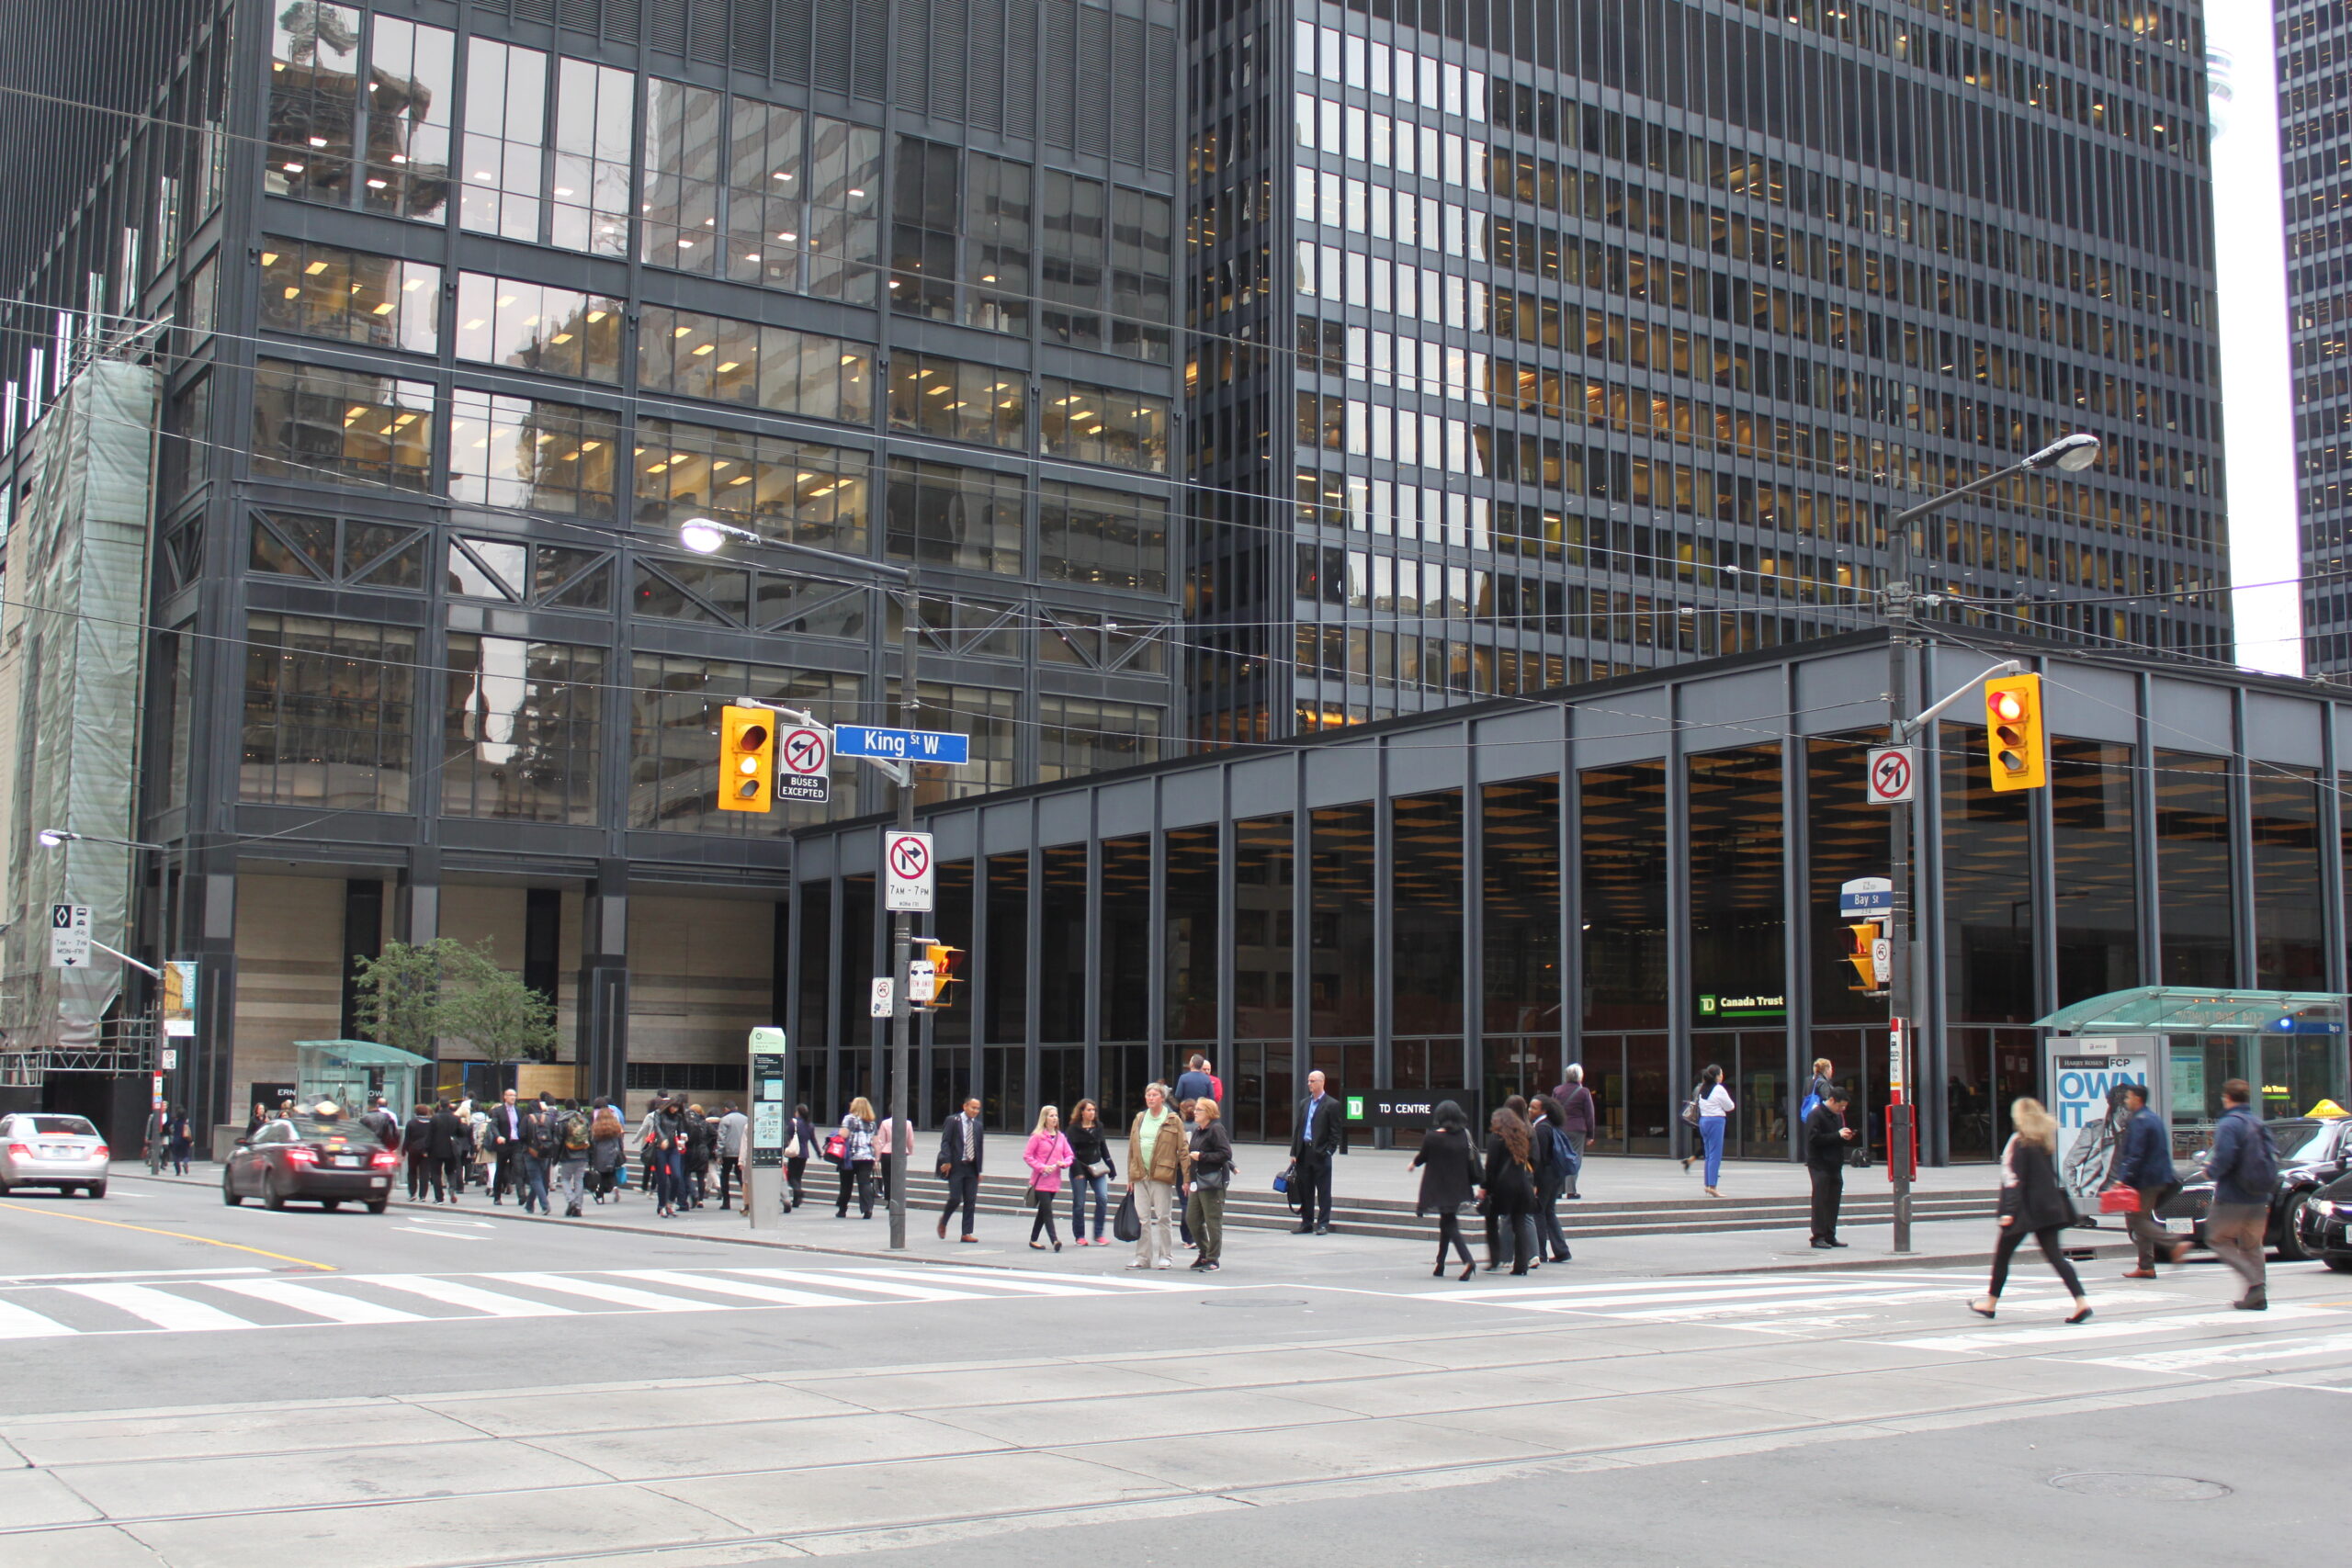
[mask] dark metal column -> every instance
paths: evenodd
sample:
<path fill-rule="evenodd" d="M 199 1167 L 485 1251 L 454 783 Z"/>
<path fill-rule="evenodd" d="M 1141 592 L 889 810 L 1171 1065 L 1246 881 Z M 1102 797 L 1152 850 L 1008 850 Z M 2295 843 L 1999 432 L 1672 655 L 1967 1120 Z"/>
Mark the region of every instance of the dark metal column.
<path fill-rule="evenodd" d="M 616 857 L 600 859 L 584 902 L 575 1008 L 578 1075 L 581 1092 L 591 1098 L 604 1096 L 622 1104 L 627 1088 L 628 982 L 628 861 Z"/>

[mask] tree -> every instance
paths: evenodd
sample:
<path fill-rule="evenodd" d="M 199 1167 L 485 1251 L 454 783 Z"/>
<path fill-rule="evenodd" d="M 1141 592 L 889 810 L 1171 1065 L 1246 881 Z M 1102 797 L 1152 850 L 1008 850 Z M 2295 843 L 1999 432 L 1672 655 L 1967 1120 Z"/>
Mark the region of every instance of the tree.
<path fill-rule="evenodd" d="M 553 1005 L 547 998 L 493 962 L 486 942 L 480 949 L 458 946 L 461 955 L 447 978 L 440 999 L 437 1033 L 466 1042 L 501 1077 L 507 1063 L 525 1058 L 551 1061 L 557 1041 Z"/>
<path fill-rule="evenodd" d="M 464 1042 L 496 1071 L 518 1058 L 552 1059 L 557 1040 L 552 1002 L 496 964 L 487 942 L 477 947 L 442 937 L 424 944 L 388 942 L 379 956 L 358 958 L 356 986 L 360 1000 L 360 1029 L 369 1039 L 423 1056 L 431 1056 L 436 1037 Z"/>
<path fill-rule="evenodd" d="M 391 941 L 378 955 L 357 957 L 355 986 L 359 1000 L 358 1028 L 367 1038 L 422 1056 L 431 1056 L 434 1037 L 441 1032 L 448 979 L 476 954 L 463 944 L 444 937 L 420 945 Z"/>

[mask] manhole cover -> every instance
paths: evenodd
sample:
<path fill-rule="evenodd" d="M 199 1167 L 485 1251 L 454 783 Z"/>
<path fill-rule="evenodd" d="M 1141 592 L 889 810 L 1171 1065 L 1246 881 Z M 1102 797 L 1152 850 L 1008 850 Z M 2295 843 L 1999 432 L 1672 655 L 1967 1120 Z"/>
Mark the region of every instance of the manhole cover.
<path fill-rule="evenodd" d="M 1308 1303 L 1303 1300 L 1272 1300 L 1260 1297 L 1217 1297 L 1204 1300 L 1200 1304 L 1215 1307 L 1233 1309 L 1252 1309 L 1304 1307 Z"/>
<path fill-rule="evenodd" d="M 2075 1472 L 2052 1477 L 2048 1483 L 2056 1488 L 2085 1495 L 2136 1500 L 2192 1501 L 2218 1499 L 2231 1495 L 2233 1489 L 2222 1483 L 2190 1477 L 2132 1472 Z"/>

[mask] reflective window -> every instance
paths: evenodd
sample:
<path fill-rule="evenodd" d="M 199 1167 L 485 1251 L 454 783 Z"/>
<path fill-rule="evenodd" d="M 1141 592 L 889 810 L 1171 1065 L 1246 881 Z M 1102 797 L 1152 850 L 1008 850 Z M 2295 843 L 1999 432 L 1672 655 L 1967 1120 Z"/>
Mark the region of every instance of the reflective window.
<path fill-rule="evenodd" d="M 447 565 L 446 590 L 452 595 L 566 608 L 601 610 L 610 605 L 612 570 L 611 558 L 603 551 L 475 536 L 450 539 Z"/>
<path fill-rule="evenodd" d="M 891 557 L 958 566 L 1017 576 L 1021 573 L 1023 487 L 1019 476 L 894 457 L 889 463 L 888 551 Z"/>
<path fill-rule="evenodd" d="M 240 796 L 244 801 L 326 808 L 400 812 L 408 809 L 413 733 L 413 630 L 365 624 L 258 614 L 248 616 Z"/>
<path fill-rule="evenodd" d="M 1940 727 L 1943 799 L 1943 874 L 1947 1003 L 1956 1022 L 2030 1022 L 2035 1016 L 2035 921 L 2030 880 L 2030 792 L 1993 792 L 1984 727 L 1947 724 Z"/>
<path fill-rule="evenodd" d="M 426 490 L 431 478 L 433 395 L 430 384 L 264 358 L 256 363 L 253 437 L 253 468 L 258 475 L 310 480 L 338 479 L 417 491 Z"/>
<path fill-rule="evenodd" d="M 917 782 L 917 804 L 934 805 L 1010 787 L 1016 782 L 1016 692 L 927 681 L 919 684 L 920 709 L 915 727 L 964 731 L 969 738 L 970 762 L 963 768 L 920 770 Z M 899 682 L 893 678 L 885 683 L 889 700 L 896 702 Z"/>
<path fill-rule="evenodd" d="M 2248 791 L 2255 904 L 2256 987 L 2270 989 L 2317 991 L 2325 986 L 2324 914 L 2319 869 L 2317 786 L 2307 773 L 2276 764 L 2257 764 L 2250 770 Z"/>
<path fill-rule="evenodd" d="M 431 220 L 443 215 L 447 198 L 454 39 L 449 31 L 393 17 L 374 17 L 372 40 L 364 39 L 359 9 L 322 2 L 280 7 L 274 16 L 265 188 L 271 194 L 337 205 L 359 203 L 371 211 Z M 211 185 L 209 163 L 199 169 Z"/>
<path fill-rule="evenodd" d="M 1149 1035 L 1151 874 L 1151 841 L 1148 835 L 1102 840 L 1100 897 L 1093 911 L 1099 923 L 1101 971 L 1098 980 L 1100 1038 L 1105 1041 L 1145 1041 Z"/>
<path fill-rule="evenodd" d="M 1048 456 L 1151 473 L 1168 472 L 1169 400 L 1048 378 L 1043 383 L 1042 450 Z"/>
<path fill-rule="evenodd" d="M 1162 500 L 1048 480 L 1039 488 L 1040 573 L 1049 579 L 1159 593 L 1167 591 L 1168 506 Z"/>
<path fill-rule="evenodd" d="M 433 265 L 313 243 L 265 240 L 259 257 L 262 275 L 259 320 L 265 329 L 427 354 L 435 352 L 440 269 Z"/>
<path fill-rule="evenodd" d="M 1690 818 L 1689 882 L 1691 1019 L 1697 1028 L 1784 1021 L 1787 1010 L 1783 897 L 1781 756 L 1777 744 L 1690 756 L 1685 765 Z"/>
<path fill-rule="evenodd" d="M 1235 855 L 1233 876 L 1233 1029 L 1236 1039 L 1290 1041 L 1294 1018 L 1294 873 L 1293 818 L 1288 813 L 1234 823 Z M 1206 967 L 1201 983 L 1213 998 L 1216 956 L 1213 951 L 1198 955 Z"/>
<path fill-rule="evenodd" d="M 1315 810 L 1311 815 L 1310 1016 L 1312 1033 L 1318 1038 L 1372 1033 L 1375 982 L 1380 971 L 1374 942 L 1374 807 L 1364 803 Z M 1459 795 L 1430 798 L 1428 805 L 1439 838 L 1450 819 L 1453 839 L 1452 860 L 1454 891 L 1451 917 L 1459 931 Z M 1459 1029 L 1459 934 L 1447 964 L 1453 976 L 1454 1027 Z M 1425 911 L 1441 923 L 1447 918 L 1443 906 L 1432 904 Z M 1433 896 L 1443 882 L 1442 874 L 1429 886 Z"/>
<path fill-rule="evenodd" d="M 279 511 L 253 514 L 248 567 L 254 571 L 320 581 L 337 581 L 398 589 L 422 588 L 426 536 L 420 529 L 398 525 L 322 516 Z"/>
<path fill-rule="evenodd" d="M 1662 1029 L 1666 1022 L 1666 773 L 1663 762 L 1645 761 L 1583 771 L 1577 774 L 1584 969 L 1584 1027 L 1588 1030 Z"/>
<path fill-rule="evenodd" d="M 1156 363 L 1168 364 L 1171 358 L 1174 245 L 1172 207 L 1168 197 L 1117 187 L 1113 193 L 1111 240 L 1111 345 L 1113 352 Z"/>
<path fill-rule="evenodd" d="M 458 389 L 451 399 L 449 492 L 453 499 L 498 507 L 600 518 L 614 516 L 617 419 L 609 413 L 567 404 Z"/>
<path fill-rule="evenodd" d="M 867 458 L 860 452 L 672 421 L 639 419 L 635 459 L 635 516 L 639 524 L 673 536 L 680 524 L 701 514 L 837 552 L 862 556 L 866 551 L 868 507 Z"/>
<path fill-rule="evenodd" d="M 446 212 L 449 168 L 455 48 L 455 35 L 445 29 L 379 15 L 374 18 L 368 82 L 364 96 L 366 166 L 363 183 L 365 207 L 372 211 L 417 220 L 440 220 Z"/>
<path fill-rule="evenodd" d="M 2054 738 L 2049 743 L 2058 996 L 2052 1000 L 2058 1007 L 2140 984 L 2132 750 L 2121 745 Z"/>
<path fill-rule="evenodd" d="M 541 239 L 548 62 L 545 52 L 476 36 L 469 43 L 462 168 L 461 225 L 468 229 L 530 242 Z"/>
<path fill-rule="evenodd" d="M 2170 986 L 2228 987 L 2237 984 L 2232 900 L 2233 874 L 2227 767 L 2222 758 L 2162 750 L 2155 752 L 2154 777 L 2162 970 L 2159 983 Z"/>
<path fill-rule="evenodd" d="M 1038 782 L 1046 783 L 1157 761 L 1165 709 L 1156 705 L 1106 701 L 1046 694 L 1039 697 Z"/>
<path fill-rule="evenodd" d="M 1048 340 L 1080 347 L 1101 349 L 1104 344 L 1103 321 L 1108 194 L 1103 183 L 1058 171 L 1041 171 L 1039 215 L 1043 321 Z"/>
<path fill-rule="evenodd" d="M 564 249 L 619 256 L 628 254 L 634 86 L 632 73 L 566 57 L 558 61 L 553 170 L 548 241 Z"/>
<path fill-rule="evenodd" d="M 997 1043 L 1022 1043 L 1025 1039 L 1028 1020 L 1029 856 L 1023 852 L 988 857 L 985 903 L 987 920 L 981 975 L 985 1012 L 984 1040 Z"/>
<path fill-rule="evenodd" d="M 631 701 L 631 757 L 628 818 L 629 827 L 739 836 L 775 837 L 796 825 L 855 817 L 861 810 L 859 762 L 837 757 L 831 769 L 830 804 L 791 804 L 764 814 L 718 810 L 716 804 L 717 736 L 722 707 L 741 696 L 808 711 L 822 723 L 847 722 L 860 717 L 858 675 L 747 664 L 686 656 L 639 652 L 634 656 Z M 814 978 L 803 982 L 821 993 L 822 951 L 818 952 Z"/>
<path fill-rule="evenodd" d="M 458 359 L 501 365 L 606 384 L 618 383 L 623 302 L 613 298 L 473 273 L 459 274 L 455 337 Z"/>
<path fill-rule="evenodd" d="M 453 633 L 448 636 L 441 793 L 444 815 L 588 825 L 596 821 L 599 714 L 605 655 L 597 649 Z"/>
<path fill-rule="evenodd" d="M 973 152 L 967 157 L 964 229 L 967 243 L 964 317 L 966 324 L 1007 333 L 1026 333 L 1031 312 L 1034 174 L 1026 164 Z"/>
<path fill-rule="evenodd" d="M 641 258 L 652 265 L 710 275 L 720 271 L 719 191 L 724 171 L 724 94 L 659 78 L 647 82 L 645 174 L 639 247 Z"/>
<path fill-rule="evenodd" d="M 1086 1039 L 1087 987 L 1086 963 L 1086 925 L 1090 917 L 1087 845 L 1080 843 L 1046 847 L 1041 851 L 1038 1037 L 1045 1043 L 1080 1043 Z M 1057 1104 L 1066 1116 L 1076 1096 L 1057 1100 L 1057 1091 L 1041 1082 L 1041 1099 Z"/>
<path fill-rule="evenodd" d="M 1464 815 L 1462 792 L 1451 790 L 1396 799 L 1392 802 L 1392 872 L 1390 886 L 1394 913 L 1388 964 L 1396 1032 L 1456 1036 L 1464 1032 Z M 1351 881 L 1362 875 L 1364 959 L 1371 960 L 1370 917 L 1376 899 L 1372 882 L 1371 842 L 1361 845 L 1362 867 L 1356 864 L 1356 845 L 1335 839 L 1329 869 Z M 1316 931 L 1319 950 L 1332 927 L 1345 924 L 1341 901 L 1324 897 L 1323 879 L 1327 876 L 1324 813 L 1317 812 Z M 1342 1032 L 1369 1032 L 1368 1009 L 1362 1031 L 1341 1017 Z M 1322 989 L 1325 969 L 1318 952 L 1317 991 Z"/>
<path fill-rule="evenodd" d="M 891 359 L 888 409 L 890 428 L 941 438 L 1025 451 L 1028 446 L 1025 383 L 1018 373 L 901 349 Z"/>
<path fill-rule="evenodd" d="M 890 293 L 893 308 L 902 313 L 951 321 L 956 319 L 957 220 L 961 213 L 959 152 L 955 146 L 903 136 L 898 140 L 894 169 Z"/>
<path fill-rule="evenodd" d="M 1218 829 L 1215 825 L 1170 830 L 1165 837 L 1165 881 L 1161 970 L 1166 1006 L 1165 1036 L 1171 1042 L 1214 1041 L 1219 1034 L 1218 1007 L 1220 848 Z"/>
<path fill-rule="evenodd" d="M 1485 785 L 1482 791 L 1482 909 L 1484 1028 L 1492 1033 L 1558 1035 L 1561 1030 L 1561 792 L 1557 779 L 1547 777 Z M 1405 822 L 1399 821 L 1400 856 Z"/>
<path fill-rule="evenodd" d="M 639 327 L 639 389 L 742 404 L 856 424 L 869 423 L 872 417 L 872 350 L 839 338 L 650 306 L 642 312 Z"/>

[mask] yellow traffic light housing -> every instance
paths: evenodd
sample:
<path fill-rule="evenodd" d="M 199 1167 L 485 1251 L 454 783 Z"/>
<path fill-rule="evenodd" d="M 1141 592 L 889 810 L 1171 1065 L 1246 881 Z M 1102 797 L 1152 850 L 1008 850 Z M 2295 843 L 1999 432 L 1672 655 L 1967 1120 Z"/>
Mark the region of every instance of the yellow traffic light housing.
<path fill-rule="evenodd" d="M 933 1010 L 942 1010 L 954 1004 L 948 987 L 961 980 L 957 970 L 964 954 L 964 950 L 935 942 L 924 943 L 920 955 L 933 966 L 933 988 L 931 999 L 923 1005 Z"/>
<path fill-rule="evenodd" d="M 1874 921 L 1847 923 L 1845 928 L 1849 936 L 1849 948 L 1844 957 L 1858 976 L 1859 983 L 1849 985 L 1849 990 L 1873 994 L 1884 988 L 1877 972 L 1874 944 L 1882 933 L 1881 924 Z"/>
<path fill-rule="evenodd" d="M 2041 788 L 2047 785 L 2047 745 L 2041 706 L 2041 676 L 2022 673 L 1991 680 L 1984 684 L 1991 788 L 1997 792 Z"/>
<path fill-rule="evenodd" d="M 718 805 L 720 810 L 766 812 L 772 809 L 775 749 L 775 717 L 768 710 L 730 705 L 724 708 L 722 717 Z"/>

